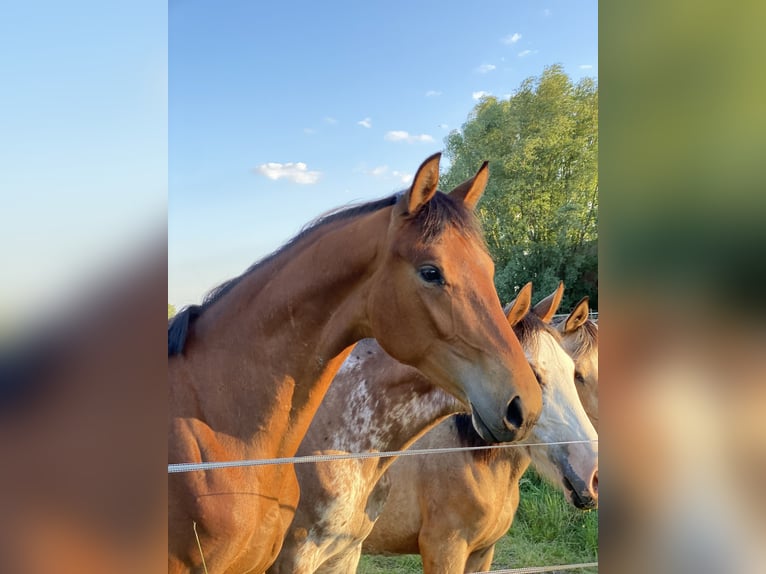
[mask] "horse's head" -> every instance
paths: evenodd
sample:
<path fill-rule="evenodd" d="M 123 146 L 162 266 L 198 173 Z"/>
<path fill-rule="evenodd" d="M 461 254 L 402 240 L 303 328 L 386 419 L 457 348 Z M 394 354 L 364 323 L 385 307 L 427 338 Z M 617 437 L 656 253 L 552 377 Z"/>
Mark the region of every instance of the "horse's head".
<path fill-rule="evenodd" d="M 588 297 L 586 296 L 578 303 L 570 314 L 555 326 L 561 335 L 562 345 L 569 355 L 573 358 L 575 366 L 575 377 L 577 390 L 586 412 L 597 431 L 598 429 L 598 325 L 589 319 Z"/>
<path fill-rule="evenodd" d="M 425 160 L 417 171 L 411 188 L 404 193 L 393 207 L 385 246 L 378 256 L 383 258 L 374 276 L 368 308 L 368 316 L 372 333 L 385 351 L 398 360 L 417 368 L 434 382 L 470 406 L 476 431 L 488 442 L 517 441 L 528 435 L 542 408 L 541 393 L 519 343 L 505 317 L 493 284 L 494 267 L 473 211 L 487 184 L 488 170 L 486 161 L 476 175 L 447 194 L 437 192 L 440 153 Z"/>
<path fill-rule="evenodd" d="M 551 443 L 567 441 L 589 441 L 582 443 L 539 446 L 530 446 L 529 451 L 535 468 L 559 486 L 573 505 L 584 509 L 598 507 L 598 449 L 596 432 L 586 414 L 575 387 L 575 365 L 572 359 L 561 346 L 558 332 L 548 324 L 560 302 L 563 291 L 563 283 L 553 294 L 542 301 L 531 310 L 531 283 L 527 283 L 520 291 L 518 296 L 507 308 L 507 317 L 518 337 L 542 389 L 544 406 L 540 417 L 531 434 L 530 441 L 536 443 Z"/>

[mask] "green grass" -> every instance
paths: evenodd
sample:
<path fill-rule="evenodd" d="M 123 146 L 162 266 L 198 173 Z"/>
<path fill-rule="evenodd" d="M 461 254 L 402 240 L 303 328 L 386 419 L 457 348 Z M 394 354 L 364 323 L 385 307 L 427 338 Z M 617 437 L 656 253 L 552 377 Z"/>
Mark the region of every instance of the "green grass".
<path fill-rule="evenodd" d="M 419 555 L 409 555 L 393 557 L 377 556 L 368 556 L 362 555 L 356 574 L 405 574 L 422 572 L 421 560 Z"/>
<path fill-rule="evenodd" d="M 590 562 L 598 561 L 598 511 L 580 511 L 570 506 L 562 494 L 530 470 L 525 474 L 520 483 L 521 494 L 519 507 L 510 532 L 497 543 L 492 568 L 496 569 Z M 385 557 L 379 556 L 363 556 L 357 572 L 361 574 L 407 574 L 422 571 L 420 556 Z M 592 573 L 598 569 L 582 569 L 573 572 Z"/>

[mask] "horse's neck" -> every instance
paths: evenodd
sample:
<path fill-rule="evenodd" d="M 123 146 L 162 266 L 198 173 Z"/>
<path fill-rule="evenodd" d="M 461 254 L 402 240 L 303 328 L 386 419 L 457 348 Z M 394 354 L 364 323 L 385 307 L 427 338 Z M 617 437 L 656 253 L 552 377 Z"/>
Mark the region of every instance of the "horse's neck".
<path fill-rule="evenodd" d="M 334 450 L 354 452 L 399 450 L 407 448 L 421 435 L 443 418 L 455 412 L 465 411 L 465 407 L 455 398 L 434 385 L 415 369 L 401 364 L 386 355 L 373 340 L 363 340 L 355 347 L 338 373 L 313 422 L 307 438 L 310 450 Z M 338 428 L 339 420 L 346 423 Z M 391 459 L 380 459 L 384 464 Z"/>
<path fill-rule="evenodd" d="M 249 273 L 224 296 L 199 317 L 191 333 L 184 356 L 187 365 L 182 375 L 194 389 L 202 419 L 213 428 L 245 440 L 265 433 L 283 438 L 274 453 L 294 453 L 336 372 L 354 341 L 365 335 L 367 286 L 379 249 L 378 242 L 385 238 L 391 209 L 383 210 L 321 226 L 275 257 Z"/>
<path fill-rule="evenodd" d="M 463 452 L 469 459 L 471 464 L 491 468 L 493 472 L 509 472 L 509 479 L 519 478 L 531 461 L 531 447 L 527 446 L 523 442 L 515 445 L 511 445 L 500 448 L 485 449 Z M 460 435 L 454 417 L 450 417 L 436 426 L 416 444 L 415 448 L 434 449 L 434 448 L 473 447 L 489 446 L 490 444 L 479 437 L 473 429 L 474 438 L 466 444 Z"/>

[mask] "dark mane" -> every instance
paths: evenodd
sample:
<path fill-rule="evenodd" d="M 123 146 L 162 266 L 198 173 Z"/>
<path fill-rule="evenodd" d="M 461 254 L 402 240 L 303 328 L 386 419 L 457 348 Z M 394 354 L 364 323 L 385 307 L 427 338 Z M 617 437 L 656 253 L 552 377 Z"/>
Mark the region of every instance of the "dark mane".
<path fill-rule="evenodd" d="M 464 413 L 458 413 L 449 418 L 449 422 L 454 426 L 460 445 L 466 447 L 484 447 L 491 445 L 480 437 L 474 428 L 470 414 Z M 479 463 L 490 464 L 505 452 L 505 456 L 509 455 L 508 449 L 494 448 L 485 448 L 478 450 L 470 451 L 471 457 Z M 510 455 L 514 457 L 518 456 L 518 449 L 512 447 Z"/>
<path fill-rule="evenodd" d="M 414 220 L 419 226 L 425 242 L 432 241 L 442 233 L 447 225 L 454 227 L 465 236 L 486 248 L 483 232 L 477 217 L 473 211 L 465 208 L 462 202 L 456 202 L 446 193 L 437 193 L 416 215 Z"/>
<path fill-rule="evenodd" d="M 200 308 L 200 313 L 222 298 L 247 276 L 251 273 L 272 261 L 278 256 L 292 248 L 310 234 L 321 227 L 340 220 L 350 219 L 363 214 L 374 212 L 394 204 L 397 199 L 396 194 L 388 197 L 370 202 L 336 210 L 323 215 L 305 225 L 299 233 L 278 249 L 257 262 L 240 275 L 225 282 L 214 288 L 206 295 Z"/>
<path fill-rule="evenodd" d="M 190 327 L 204 311 L 221 299 L 246 277 L 253 272 L 261 268 L 302 241 L 318 229 L 335 222 L 350 219 L 394 205 L 404 192 L 400 192 L 384 198 L 331 211 L 319 217 L 302 228 L 300 232 L 281 247 L 249 267 L 246 271 L 214 288 L 205 296 L 202 304 L 186 307 L 171 319 L 168 324 L 168 356 L 182 353 Z M 428 243 L 438 237 L 448 224 L 470 238 L 485 246 L 480 224 L 473 212 L 443 193 L 438 193 L 421 208 L 413 219 L 421 229 L 423 240 Z"/>
<path fill-rule="evenodd" d="M 168 325 L 168 356 L 182 354 L 190 325 L 201 313 L 201 307 L 197 305 L 192 305 L 186 307 L 169 320 Z"/>
<path fill-rule="evenodd" d="M 487 446 L 490 444 L 481 437 L 474 428 L 471 415 L 467 413 L 459 413 L 452 416 L 450 420 L 456 431 L 457 436 L 461 446 L 468 447 L 478 447 Z M 479 450 L 471 451 L 471 455 L 477 460 L 489 462 L 495 458 L 499 449 L 483 449 Z"/>
<path fill-rule="evenodd" d="M 537 339 L 532 336 L 537 332 L 545 331 L 551 334 L 557 341 L 561 341 L 561 334 L 550 325 L 544 322 L 533 312 L 529 312 L 519 321 L 512 327 L 523 348 L 529 348 L 533 351 L 536 350 Z"/>

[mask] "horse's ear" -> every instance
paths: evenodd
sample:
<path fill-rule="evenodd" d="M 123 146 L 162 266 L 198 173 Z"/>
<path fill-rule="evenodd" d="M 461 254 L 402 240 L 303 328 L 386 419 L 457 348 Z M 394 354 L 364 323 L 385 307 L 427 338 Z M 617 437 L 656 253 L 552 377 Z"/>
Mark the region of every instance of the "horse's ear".
<path fill-rule="evenodd" d="M 563 297 L 564 285 L 563 281 L 561 281 L 557 289 L 551 294 L 536 304 L 533 308 L 533 312 L 544 322 L 549 323 L 556 311 L 557 311 Z"/>
<path fill-rule="evenodd" d="M 568 315 L 563 324 L 564 326 L 564 333 L 569 333 L 574 331 L 581 326 L 587 321 L 589 314 L 589 297 L 585 296 L 578 303 L 572 312 Z"/>
<path fill-rule="evenodd" d="M 507 305 L 504 310 L 509 323 L 512 326 L 516 325 L 530 310 L 531 303 L 532 283 L 528 281 L 520 290 L 516 298 Z"/>
<path fill-rule="evenodd" d="M 439 175 L 439 165 L 441 153 L 436 153 L 425 160 L 418 169 L 414 177 L 413 183 L 411 187 L 398 202 L 396 212 L 402 215 L 414 215 L 436 194 L 438 185 Z"/>
<path fill-rule="evenodd" d="M 489 176 L 488 162 L 486 160 L 480 168 L 474 177 L 465 181 L 453 189 L 449 194 L 453 198 L 458 201 L 462 201 L 468 209 L 474 210 L 476 206 L 483 194 L 486 188 Z"/>

